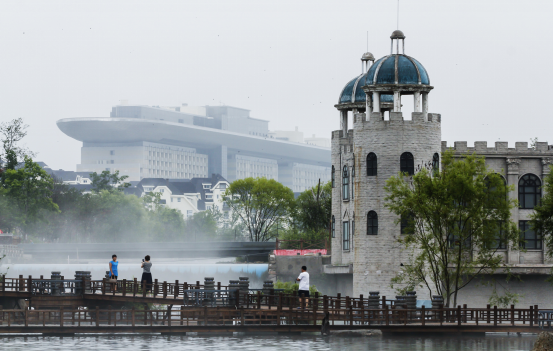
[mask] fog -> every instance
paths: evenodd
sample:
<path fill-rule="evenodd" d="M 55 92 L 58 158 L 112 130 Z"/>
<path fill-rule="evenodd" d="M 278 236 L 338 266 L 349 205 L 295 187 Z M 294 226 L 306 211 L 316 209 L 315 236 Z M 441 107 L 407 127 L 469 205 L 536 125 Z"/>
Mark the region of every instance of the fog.
<path fill-rule="evenodd" d="M 368 48 L 377 58 L 389 54 L 389 35 L 396 27 L 396 1 L 233 1 L 80 1 L 3 1 L 0 13 L 0 44 L 4 54 L 0 59 L 0 93 L 3 97 L 2 120 L 21 117 L 32 127 L 26 142 L 31 150 L 38 151 L 38 159 L 57 169 L 74 170 L 80 159 L 80 143 L 60 133 L 54 121 L 71 117 L 107 117 L 113 105 L 126 98 L 132 104 L 157 105 L 216 105 L 222 103 L 252 110 L 252 116 L 269 120 L 271 130 L 292 130 L 297 125 L 305 134 L 329 137 L 331 131 L 339 128 L 338 112 L 333 107 L 343 86 L 361 71 L 360 57 Z M 545 110 L 550 92 L 548 86 L 553 74 L 543 63 L 553 48 L 545 43 L 553 31 L 550 22 L 553 3 L 545 1 L 448 1 L 423 0 L 400 2 L 399 27 L 406 35 L 406 53 L 418 59 L 427 69 L 434 89 L 430 95 L 430 111 L 442 114 L 442 140 L 493 141 L 527 141 L 535 137 L 547 142 L 551 123 Z"/>

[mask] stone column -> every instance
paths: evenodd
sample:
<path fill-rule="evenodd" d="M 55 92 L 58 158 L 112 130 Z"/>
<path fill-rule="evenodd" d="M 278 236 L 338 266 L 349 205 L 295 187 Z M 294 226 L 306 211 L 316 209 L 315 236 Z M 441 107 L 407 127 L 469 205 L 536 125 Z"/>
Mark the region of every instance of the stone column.
<path fill-rule="evenodd" d="M 549 176 L 551 170 L 550 167 L 553 163 L 553 159 L 551 158 L 542 158 L 542 182 L 541 195 L 542 197 L 546 195 L 546 191 L 544 186 L 546 178 Z M 543 262 L 546 263 L 551 263 L 547 260 L 548 255 L 548 249 L 545 244 L 544 246 L 543 244 Z"/>
<path fill-rule="evenodd" d="M 420 93 L 421 92 L 418 91 L 414 92 L 414 112 L 420 112 Z"/>
<path fill-rule="evenodd" d="M 373 111 L 373 107 L 372 98 L 371 94 L 366 94 L 366 114 L 367 118 L 370 118 L 370 116 Z"/>
<path fill-rule="evenodd" d="M 519 167 L 521 160 L 520 158 L 507 158 L 506 162 L 507 164 L 507 184 L 509 185 L 514 184 L 514 190 L 509 193 L 509 199 L 514 200 L 518 200 L 518 189 L 519 171 Z M 518 248 L 512 248 L 510 246 L 507 252 L 507 262 L 511 264 L 519 264 L 520 260 L 520 251 L 518 251 Z M 511 218 L 514 223 L 518 226 L 519 217 L 518 214 L 519 209 L 516 207 L 511 210 Z"/>
<path fill-rule="evenodd" d="M 341 129 L 343 133 L 342 137 L 347 137 L 348 125 L 348 111 L 346 110 L 340 110 L 341 118 Z"/>
<path fill-rule="evenodd" d="M 428 110 L 428 92 L 422 92 L 422 111 L 426 121 L 427 118 Z"/>
<path fill-rule="evenodd" d="M 380 107 L 380 93 L 378 92 L 373 92 L 373 112 L 381 112 Z"/>
<path fill-rule="evenodd" d="M 401 112 L 401 96 L 399 91 L 394 91 L 394 109 L 393 107 L 394 112 Z"/>

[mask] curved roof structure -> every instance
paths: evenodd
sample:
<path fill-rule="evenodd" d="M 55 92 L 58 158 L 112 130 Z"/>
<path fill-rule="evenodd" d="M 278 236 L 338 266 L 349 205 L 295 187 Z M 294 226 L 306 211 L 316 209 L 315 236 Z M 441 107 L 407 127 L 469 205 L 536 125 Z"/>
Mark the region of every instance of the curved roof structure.
<path fill-rule="evenodd" d="M 173 145 L 208 149 L 223 145 L 231 149 L 248 156 L 267 157 L 317 165 L 326 166 L 330 165 L 330 150 L 326 148 L 265 137 L 245 134 L 225 130 L 167 121 L 136 118 L 120 118 L 109 117 L 105 118 L 73 118 L 61 119 L 56 122 L 59 129 L 68 136 L 85 143 L 132 143 L 145 141 Z"/>
<path fill-rule="evenodd" d="M 366 80 L 366 74 L 363 74 L 351 80 L 343 89 L 340 95 L 338 104 L 347 103 L 366 103 L 366 94 L 361 87 L 367 85 Z M 389 94 L 382 94 L 380 98 L 380 102 L 393 102 L 393 95 Z"/>
<path fill-rule="evenodd" d="M 425 68 L 415 59 L 409 56 L 402 54 L 392 54 L 384 57 L 375 62 L 367 72 L 364 85 L 393 84 L 429 85 L 430 83 L 429 76 Z"/>

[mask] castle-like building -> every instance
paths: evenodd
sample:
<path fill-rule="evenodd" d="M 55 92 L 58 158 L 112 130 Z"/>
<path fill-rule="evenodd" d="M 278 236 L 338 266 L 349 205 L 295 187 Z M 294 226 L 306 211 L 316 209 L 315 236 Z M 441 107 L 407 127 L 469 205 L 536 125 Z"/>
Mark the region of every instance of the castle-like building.
<path fill-rule="evenodd" d="M 340 129 L 332 132 L 331 150 L 332 158 L 332 264 L 324 267 L 325 274 L 336 274 L 355 296 L 375 291 L 392 298 L 397 294 L 390 284 L 391 278 L 396 275 L 408 258 L 397 241 L 404 228 L 397 221 L 397 217 L 386 208 L 384 186 L 389 178 L 403 172 L 414 175 L 415 165 L 429 164 L 439 170 L 441 153 L 449 146 L 441 138 L 442 115 L 428 112 L 429 96 L 432 89 L 428 72 L 422 64 L 404 53 L 405 35 L 397 29 L 391 36 L 391 54 L 376 60 L 370 52 L 362 56 L 363 72 L 345 85 L 335 106 L 340 112 Z M 508 147 L 507 142 L 496 142 L 494 147 L 488 147 L 486 142 L 475 142 L 474 148 L 468 148 L 466 142 L 455 142 L 454 150 L 458 156 L 471 152 L 485 156 L 487 166 L 503 175 L 507 183 L 516 186 L 510 196 L 519 200 L 520 207 L 513 210 L 512 220 L 518 223 L 525 241 L 525 253 L 501 243 L 500 251 L 515 273 L 522 273 L 522 282 L 510 282 L 510 291 L 525 294 L 520 303 L 529 302 L 553 306 L 553 296 L 544 293 L 550 286 L 545 280 L 553 264 L 546 259 L 542 238 L 528 226 L 529 217 L 542 195 L 541 185 L 553 159 L 553 147 L 544 142 L 538 142 L 529 148 L 527 142 L 517 142 L 514 149 Z M 475 284 L 464 289 L 460 299 L 462 303 L 486 304 L 491 292 Z M 410 118 L 402 114 L 402 97 L 413 95 L 413 112 Z M 419 298 L 429 299 L 428 291 L 418 291 Z M 348 114 L 353 117 L 352 130 L 348 124 Z"/>

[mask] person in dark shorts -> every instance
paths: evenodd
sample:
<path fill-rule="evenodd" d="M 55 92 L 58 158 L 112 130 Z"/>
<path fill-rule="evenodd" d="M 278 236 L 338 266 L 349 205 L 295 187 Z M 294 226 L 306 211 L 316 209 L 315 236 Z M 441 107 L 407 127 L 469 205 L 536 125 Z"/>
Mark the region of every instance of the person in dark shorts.
<path fill-rule="evenodd" d="M 118 266 L 117 255 L 113 254 L 112 257 L 112 261 L 109 262 L 110 274 L 111 274 L 110 278 L 116 280 L 117 280 L 118 276 Z M 117 290 L 117 284 L 115 283 L 116 284 L 111 284 L 111 290 L 116 292 Z"/>
<path fill-rule="evenodd" d="M 299 281 L 299 285 L 298 296 L 302 296 L 303 295 L 305 299 L 305 304 L 301 304 L 307 307 L 309 299 L 309 274 L 307 270 L 306 266 L 302 266 L 300 275 L 298 276 L 297 281 Z M 298 307 L 299 310 L 302 307 Z"/>
<path fill-rule="evenodd" d="M 141 268 L 143 268 L 143 272 L 141 282 L 144 286 L 145 284 L 145 291 L 147 292 L 151 291 L 152 287 L 152 275 L 150 270 L 152 266 L 152 264 L 150 261 L 150 256 L 146 255 L 142 262 Z"/>

